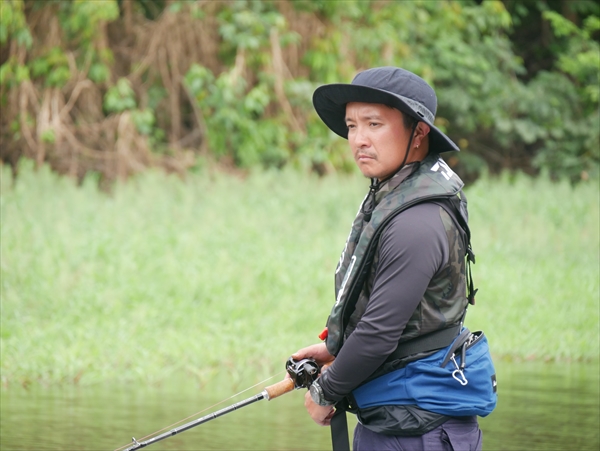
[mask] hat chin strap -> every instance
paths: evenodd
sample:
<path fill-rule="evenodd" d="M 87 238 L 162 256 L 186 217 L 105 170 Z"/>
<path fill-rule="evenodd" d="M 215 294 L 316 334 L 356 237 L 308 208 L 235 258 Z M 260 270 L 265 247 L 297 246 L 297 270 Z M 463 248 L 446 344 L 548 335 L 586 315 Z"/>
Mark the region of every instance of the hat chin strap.
<path fill-rule="evenodd" d="M 371 183 L 368 196 L 361 207 L 361 212 L 363 213 L 365 222 L 369 222 L 375 207 L 375 201 L 377 192 L 380 190 L 381 186 L 395 175 L 405 166 L 411 147 L 415 131 L 418 125 L 416 121 L 412 128 L 409 141 L 405 153 L 403 160 L 399 168 L 386 178 L 379 181 L 375 178 L 371 178 Z"/>
<path fill-rule="evenodd" d="M 404 158 L 402 163 L 398 169 L 393 173 L 393 175 L 397 173 L 405 166 L 411 147 L 415 132 L 418 125 L 418 121 L 416 122 L 415 122 L 411 130 L 411 132 L 408 144 L 406 149 Z"/>

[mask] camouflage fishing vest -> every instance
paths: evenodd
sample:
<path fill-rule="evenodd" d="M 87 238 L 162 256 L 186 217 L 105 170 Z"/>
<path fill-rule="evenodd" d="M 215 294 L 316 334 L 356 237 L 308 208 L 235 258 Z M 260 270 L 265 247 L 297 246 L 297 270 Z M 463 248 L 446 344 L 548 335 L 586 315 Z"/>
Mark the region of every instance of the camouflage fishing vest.
<path fill-rule="evenodd" d="M 423 202 L 451 203 L 457 206 L 457 214 L 465 225 L 467 220 L 466 203 L 461 190 L 463 183 L 460 179 L 439 156 L 434 154 L 425 158 L 411 175 L 399 182 L 393 178 L 384 185 L 378 194 L 378 200 L 369 221 L 365 220 L 362 207 L 355 219 L 336 271 L 335 282 L 336 301 L 327 322 L 328 334 L 326 340 L 327 349 L 333 355 L 337 355 L 348 336 L 352 333 L 365 310 L 368 302 L 378 258 L 378 244 L 381 233 L 395 216 L 410 207 Z M 420 303 L 407 324 L 401 336 L 400 343 L 425 334 L 459 324 L 464 315 L 467 304 L 465 260 L 468 245 L 461 236 L 458 228 L 448 213 L 441 216 L 448 236 L 451 254 L 457 263 L 452 265 L 449 271 L 432 279 Z"/>

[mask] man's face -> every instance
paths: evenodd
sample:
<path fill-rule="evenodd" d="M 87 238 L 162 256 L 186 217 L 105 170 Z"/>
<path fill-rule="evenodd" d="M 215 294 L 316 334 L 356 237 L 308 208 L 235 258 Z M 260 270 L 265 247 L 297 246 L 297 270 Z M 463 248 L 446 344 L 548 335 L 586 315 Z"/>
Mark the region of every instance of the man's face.
<path fill-rule="evenodd" d="M 404 127 L 402 112 L 382 104 L 353 102 L 346 105 L 346 123 L 348 127 L 348 141 L 357 165 L 365 177 L 376 178 L 380 180 L 384 179 L 398 170 L 404 159 L 410 137 L 410 131 Z"/>

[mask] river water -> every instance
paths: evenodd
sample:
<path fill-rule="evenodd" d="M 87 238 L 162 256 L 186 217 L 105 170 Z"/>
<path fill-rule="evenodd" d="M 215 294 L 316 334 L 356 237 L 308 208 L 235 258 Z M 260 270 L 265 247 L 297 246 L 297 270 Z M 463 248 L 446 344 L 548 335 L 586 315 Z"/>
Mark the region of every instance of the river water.
<path fill-rule="evenodd" d="M 138 439 L 219 402 L 230 395 L 210 391 L 210 387 L 199 389 L 192 384 L 181 383 L 176 387 L 84 387 L 24 389 L 20 387 L 4 388 L 1 393 L 0 428 L 0 447 L 1 451 L 20 450 L 114 450 L 129 444 L 133 435 Z M 598 364 L 515 363 L 497 362 L 499 403 L 496 409 L 489 417 L 479 420 L 484 436 L 484 451 L 534 450 L 599 450 L 600 404 Z M 303 409 L 303 391 L 297 391 L 270 401 L 260 401 L 145 448 L 151 450 L 330 450 L 329 428 L 322 428 L 313 423 Z M 190 421 L 260 392 L 260 387 L 192 417 Z M 350 427 L 356 423 L 351 416 Z"/>

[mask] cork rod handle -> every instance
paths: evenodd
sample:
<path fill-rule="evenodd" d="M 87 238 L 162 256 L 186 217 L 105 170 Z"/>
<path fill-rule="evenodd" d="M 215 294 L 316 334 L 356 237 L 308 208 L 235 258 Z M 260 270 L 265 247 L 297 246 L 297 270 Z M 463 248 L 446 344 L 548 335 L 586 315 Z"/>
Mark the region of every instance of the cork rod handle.
<path fill-rule="evenodd" d="M 268 396 L 267 399 L 270 400 L 289 392 L 294 389 L 294 383 L 292 379 L 286 379 L 282 381 L 270 386 L 266 387 L 265 390 Z"/>

